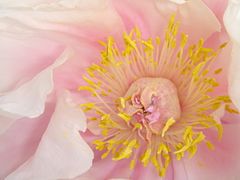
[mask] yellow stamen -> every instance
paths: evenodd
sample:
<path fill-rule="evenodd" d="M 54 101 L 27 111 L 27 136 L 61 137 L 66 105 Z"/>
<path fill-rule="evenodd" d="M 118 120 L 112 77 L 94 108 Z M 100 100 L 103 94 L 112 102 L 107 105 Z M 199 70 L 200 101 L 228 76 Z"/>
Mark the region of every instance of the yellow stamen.
<path fill-rule="evenodd" d="M 101 61 L 97 64 L 93 64 L 86 69 L 88 75 L 82 77 L 87 85 L 78 87 L 79 91 L 87 91 L 91 93 L 93 102 L 85 103 L 80 106 L 86 113 L 88 119 L 97 123 L 103 136 L 93 142 L 97 150 L 103 151 L 101 158 L 105 158 L 111 155 L 113 160 L 117 161 L 125 159 L 129 159 L 130 163 L 130 169 L 134 169 L 137 163 L 141 163 L 146 167 L 151 163 L 156 169 L 159 175 L 164 176 L 171 161 L 171 157 L 175 156 L 177 160 L 181 160 L 187 152 L 190 158 L 194 156 L 198 149 L 198 145 L 202 142 L 206 144 L 209 149 L 214 149 L 214 145 L 209 141 L 204 133 L 208 128 L 215 128 L 218 132 L 219 140 L 222 137 L 223 129 L 219 119 L 213 112 L 222 109 L 229 113 L 239 113 L 233 106 L 232 102 L 228 96 L 215 96 L 212 93 L 219 84 L 216 77 L 224 70 L 220 67 L 212 71 L 211 65 L 216 59 L 221 50 L 227 43 L 220 45 L 217 49 L 207 48 L 204 44 L 204 39 L 200 39 L 196 44 L 190 45 L 188 41 L 189 38 L 187 34 L 178 34 L 179 23 L 175 22 L 175 17 L 171 16 L 164 38 L 160 39 L 160 37 L 143 39 L 141 32 L 136 26 L 130 33 L 123 33 L 124 46 L 122 51 L 118 46 L 113 37 L 109 37 L 106 42 L 98 42 L 105 48 L 101 53 Z M 156 93 L 145 92 L 146 96 L 150 96 L 150 103 L 145 98 L 141 89 L 130 95 L 127 93 L 133 83 L 140 79 L 149 77 L 154 78 L 165 78 L 172 82 L 176 88 L 180 106 L 179 116 L 165 116 L 170 118 L 166 119 L 158 106 L 153 106 L 153 100 Z M 174 101 L 172 107 L 165 107 L 162 109 L 173 110 L 176 105 Z M 152 111 L 159 111 L 156 115 L 152 116 Z M 159 113 L 159 119 L 151 119 L 151 117 L 157 118 Z M 149 111 L 145 106 L 149 107 Z"/>
<path fill-rule="evenodd" d="M 176 121 L 172 118 L 168 119 L 162 131 L 162 132 L 161 136 L 164 137 L 164 136 L 167 131 Z"/>

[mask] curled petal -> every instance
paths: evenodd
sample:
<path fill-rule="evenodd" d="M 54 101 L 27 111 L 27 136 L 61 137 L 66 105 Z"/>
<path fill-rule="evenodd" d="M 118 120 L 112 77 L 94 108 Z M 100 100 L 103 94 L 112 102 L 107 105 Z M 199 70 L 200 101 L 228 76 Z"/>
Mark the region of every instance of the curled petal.
<path fill-rule="evenodd" d="M 56 62 L 41 72 L 32 79 L 14 90 L 6 93 L 0 96 L 0 108 L 2 112 L 0 115 L 4 117 L 7 114 L 14 116 L 18 116 L 18 118 L 12 118 L 14 119 L 18 119 L 21 117 L 26 117 L 33 118 L 38 116 L 43 113 L 47 96 L 53 89 L 53 70 L 62 64 L 69 58 L 70 54 L 70 50 L 67 50 L 55 61 Z M 9 126 L 9 123 L 2 123 L 5 121 L 1 121 L 2 128 L 5 126 Z"/>
<path fill-rule="evenodd" d="M 240 24 L 240 1 L 238 0 L 230 0 L 229 3 L 224 15 L 224 23 L 228 33 L 232 41 L 232 51 L 230 64 L 229 77 L 229 93 L 231 98 L 233 102 L 237 107 L 239 110 L 240 108 L 240 95 L 239 91 L 240 85 L 240 70 L 239 72 L 240 66 L 240 28 L 239 30 Z"/>
<path fill-rule="evenodd" d="M 53 114 L 47 129 L 44 134 L 36 151 L 32 158 L 31 158 L 25 163 L 7 177 L 6 180 L 15 180 L 36 179 L 34 180 L 49 179 L 73 178 L 83 173 L 89 169 L 92 165 L 93 153 L 92 151 L 86 143 L 80 136 L 79 131 L 86 131 L 86 118 L 82 111 L 79 107 L 72 103 L 70 98 L 68 94 L 64 94 L 64 96 L 59 98 L 55 111 Z"/>

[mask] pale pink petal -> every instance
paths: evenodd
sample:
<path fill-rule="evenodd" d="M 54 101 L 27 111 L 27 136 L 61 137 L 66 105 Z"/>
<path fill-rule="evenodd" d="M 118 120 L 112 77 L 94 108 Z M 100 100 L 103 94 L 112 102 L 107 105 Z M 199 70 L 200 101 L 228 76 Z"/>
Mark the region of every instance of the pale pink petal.
<path fill-rule="evenodd" d="M 22 116 L 14 114 L 4 111 L 0 109 L 0 119 L 1 117 L 0 124 L 0 135 L 6 131 L 15 121 L 16 119 L 20 119 Z"/>
<path fill-rule="evenodd" d="M 41 71 L 46 68 L 53 63 L 63 50 L 65 46 L 55 42 L 45 39 L 37 33 L 34 33 L 31 29 L 15 24 L 11 21 L 7 23 L 5 20 L 0 19 L 0 47 L 1 51 L 0 56 L 0 96 L 5 92 L 12 90 L 17 87 L 33 78 L 37 74 Z M 4 27 L 1 27 L 1 23 L 3 23 Z"/>
<path fill-rule="evenodd" d="M 83 173 L 91 167 L 93 156 L 93 152 L 81 137 L 79 131 L 86 131 L 86 118 L 81 109 L 77 105 L 72 102 L 68 93 L 67 93 L 60 97 L 59 99 L 54 113 L 53 114 L 47 129 L 45 132 L 35 153 L 34 156 L 7 177 L 6 180 L 10 180 L 17 179 L 15 180 L 36 179 L 52 179 L 69 178 L 73 178 Z"/>
<path fill-rule="evenodd" d="M 188 34 L 190 41 L 194 42 L 200 38 L 205 38 L 209 37 L 212 33 L 216 31 L 220 31 L 220 24 L 215 16 L 207 6 L 203 2 L 199 0 L 191 1 L 187 1 L 186 3 L 180 4 L 173 2 L 165 0 L 151 0 L 147 1 L 143 0 L 125 0 L 119 1 L 115 0 L 113 3 L 116 9 L 122 18 L 127 30 L 131 30 L 133 27 L 137 26 L 142 30 L 144 37 L 160 35 L 164 32 L 164 28 L 168 22 L 171 15 L 176 14 L 176 18 L 181 22 L 180 31 Z"/>
<path fill-rule="evenodd" d="M 15 6 L 26 7 L 31 6 L 45 2 L 45 3 L 47 2 L 51 2 L 55 0 L 22 0 L 21 2 L 16 0 L 10 0 L 6 1 L 4 0 L 0 0 L 0 6 L 5 7 L 11 7 Z"/>
<path fill-rule="evenodd" d="M 218 19 L 221 23 L 222 25 L 223 23 L 223 15 L 225 10 L 227 6 L 228 0 L 203 0 L 203 1 L 214 13 L 217 17 Z"/>
<path fill-rule="evenodd" d="M 31 80 L 25 83 L 16 89 L 15 89 L 0 96 L 0 107 L 1 111 L 5 113 L 1 113 L 0 116 L 5 117 L 6 113 L 10 114 L 18 116 L 12 119 L 18 119 L 21 117 L 26 117 L 33 118 L 38 116 L 43 113 L 47 96 L 52 91 L 54 86 L 53 81 L 53 70 L 62 64 L 69 58 L 71 54 L 70 50 L 67 50 L 55 61 L 56 62 L 41 72 L 37 75 Z M 5 123 L 5 121 L 0 121 L 1 127 L 9 126 L 9 123 Z M 12 125 L 13 121 L 14 120 L 10 120 Z"/>
<path fill-rule="evenodd" d="M 5 133 L 0 136 L 0 157 L 1 161 L 0 166 L 0 179 L 2 179 L 15 170 L 19 166 L 26 161 L 29 157 L 33 155 L 37 147 L 42 135 L 44 132 L 48 124 L 52 114 L 54 110 L 55 105 L 52 101 L 51 103 L 47 102 L 45 106 L 46 106 L 44 113 L 38 117 L 33 119 L 27 118 L 22 118 L 13 123 Z"/>
<path fill-rule="evenodd" d="M 41 3 L 37 3 L 34 5 L 21 3 L 13 4 L 5 9 L 1 9 L 0 18 L 5 19 L 10 19 L 16 22 L 29 27 L 47 31 L 48 30 L 60 32 L 73 36 L 76 38 L 84 38 L 95 41 L 103 37 L 104 34 L 114 34 L 118 32 L 122 29 L 122 24 L 118 16 L 115 12 L 111 7 L 110 3 L 106 0 L 102 1 L 103 0 L 86 1 L 76 0 L 71 2 L 64 0 L 58 0 L 50 3 L 46 2 Z M 21 7 L 25 5 L 25 8 Z M 95 29 L 99 29 L 96 31 Z M 117 27 L 119 28 L 112 28 Z"/>
<path fill-rule="evenodd" d="M 232 41 L 232 51 L 230 64 L 229 77 L 229 90 L 230 98 L 231 96 L 233 103 L 238 107 L 236 108 L 240 109 L 240 94 L 239 90 L 240 86 L 240 70 L 239 72 L 240 66 L 240 27 L 240 1 L 238 0 L 230 0 L 228 6 L 224 15 L 224 23 L 227 30 Z"/>

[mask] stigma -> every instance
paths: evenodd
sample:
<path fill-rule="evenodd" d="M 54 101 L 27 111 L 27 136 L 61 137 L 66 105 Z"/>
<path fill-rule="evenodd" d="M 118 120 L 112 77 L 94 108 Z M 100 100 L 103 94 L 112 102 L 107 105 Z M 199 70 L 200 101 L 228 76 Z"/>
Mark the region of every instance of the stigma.
<path fill-rule="evenodd" d="M 192 157 L 197 152 L 199 143 L 205 143 L 209 149 L 213 149 L 214 145 L 210 142 L 204 133 L 209 129 L 215 129 L 220 140 L 223 132 L 221 122 L 216 115 L 215 111 L 222 111 L 232 113 L 239 113 L 232 106 L 230 98 L 224 95 L 214 95 L 214 91 L 219 85 L 216 78 L 221 72 L 223 68 L 213 69 L 212 65 L 221 51 L 226 45 L 226 43 L 222 44 L 216 49 L 208 48 L 204 46 L 204 40 L 200 39 L 197 43 L 192 45 L 187 43 L 188 39 L 188 35 L 184 34 L 178 35 L 178 28 L 179 24 L 175 22 L 174 16 L 172 16 L 166 29 L 166 33 L 163 41 L 158 37 L 143 39 L 139 28 L 134 28 L 129 34 L 123 33 L 124 48 L 118 48 L 122 45 L 115 42 L 113 37 L 109 37 L 107 42 L 100 42 L 104 49 L 101 53 L 101 59 L 98 64 L 93 64 L 86 69 L 88 74 L 82 77 L 87 84 L 79 87 L 80 91 L 87 91 L 91 97 L 91 101 L 81 105 L 87 116 L 88 120 L 88 124 L 95 124 L 88 128 L 92 133 L 99 132 L 93 142 L 97 151 L 102 151 L 102 159 L 111 156 L 113 161 L 120 161 L 124 159 L 129 159 L 130 169 L 134 169 L 136 165 L 140 163 L 147 168 L 149 164 L 153 165 L 160 176 L 164 176 L 173 157 L 180 161 L 186 155 Z"/>
<path fill-rule="evenodd" d="M 145 136 L 144 140 L 151 141 L 150 134 L 158 134 L 162 133 L 163 137 L 165 132 L 163 130 L 164 124 L 166 124 L 167 120 L 172 119 L 175 121 L 176 119 L 180 118 L 180 106 L 178 98 L 177 90 L 174 84 L 169 80 L 162 78 L 140 78 L 131 84 L 124 97 L 124 98 L 131 97 L 126 102 L 125 107 L 120 109 L 120 111 L 124 112 L 132 117 L 131 124 L 139 123 L 144 129 L 143 133 Z"/>

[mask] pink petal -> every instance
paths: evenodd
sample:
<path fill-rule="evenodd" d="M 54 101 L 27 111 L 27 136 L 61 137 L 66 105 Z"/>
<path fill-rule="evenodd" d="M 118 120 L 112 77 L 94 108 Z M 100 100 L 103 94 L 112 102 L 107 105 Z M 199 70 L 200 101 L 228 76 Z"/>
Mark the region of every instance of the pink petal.
<path fill-rule="evenodd" d="M 137 1 L 123 0 L 121 1 L 113 1 L 114 6 L 122 18 L 128 31 L 132 29 L 133 27 L 138 26 L 146 37 L 160 35 L 164 30 L 164 28 L 168 22 L 171 15 L 175 13 L 177 18 L 182 25 L 179 32 L 184 32 L 188 34 L 192 42 L 197 40 L 200 38 L 205 38 L 209 37 L 212 33 L 216 31 L 220 31 L 220 24 L 214 14 L 210 10 L 203 2 L 199 0 L 193 1 L 188 1 L 182 4 L 177 4 L 173 2 L 168 1 L 152 0 L 147 1 L 143 0 Z"/>
<path fill-rule="evenodd" d="M 134 170 L 131 176 L 131 179 L 138 180 L 143 180 L 147 179 L 156 180 L 154 179 L 163 180 L 173 180 L 174 178 L 173 170 L 171 166 L 171 164 L 170 164 L 166 173 L 165 177 L 161 178 L 158 174 L 155 168 L 152 164 L 145 168 L 142 164 L 138 164 L 138 166 Z"/>
<path fill-rule="evenodd" d="M 206 5 L 212 10 L 221 23 L 222 25 L 223 21 L 223 15 L 225 10 L 227 6 L 228 1 L 226 0 L 203 0 Z"/>
<path fill-rule="evenodd" d="M 59 99 L 57 105 L 47 129 L 42 137 L 42 138 L 36 152 L 35 152 L 34 156 L 7 177 L 6 179 L 19 179 L 53 179 L 68 178 L 72 178 L 79 175 L 83 173 L 91 167 L 93 156 L 93 152 L 81 137 L 79 134 L 79 130 L 84 132 L 86 129 L 86 119 L 83 113 L 79 107 L 71 102 L 69 95 L 65 95 Z"/>
<path fill-rule="evenodd" d="M 235 140 L 240 138 L 239 130 L 240 124 L 237 124 L 224 124 L 224 130 L 223 139 L 220 141 L 218 141 L 216 136 L 210 133 L 208 137 L 212 140 L 214 140 L 215 148 L 214 150 L 209 150 L 204 143 L 199 149 L 197 153 L 192 159 L 185 158 L 182 162 L 174 162 L 175 166 L 174 168 L 176 172 L 175 173 L 175 179 L 204 180 L 210 180 L 214 179 L 221 180 L 227 180 L 225 179 L 231 180 L 240 179 L 240 158 L 239 154 L 240 148 L 240 142 Z"/>
<path fill-rule="evenodd" d="M 101 159 L 100 154 L 101 153 L 95 153 L 94 162 L 93 160 L 93 165 L 90 170 L 73 180 L 85 180 L 89 179 L 93 180 L 106 179 L 129 179 L 130 175 L 132 172 L 129 168 L 129 162 L 125 160 L 117 162 L 112 160 L 110 159 L 112 158 Z"/>

